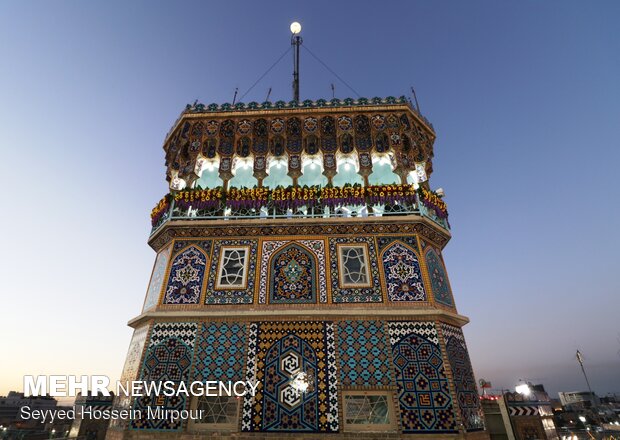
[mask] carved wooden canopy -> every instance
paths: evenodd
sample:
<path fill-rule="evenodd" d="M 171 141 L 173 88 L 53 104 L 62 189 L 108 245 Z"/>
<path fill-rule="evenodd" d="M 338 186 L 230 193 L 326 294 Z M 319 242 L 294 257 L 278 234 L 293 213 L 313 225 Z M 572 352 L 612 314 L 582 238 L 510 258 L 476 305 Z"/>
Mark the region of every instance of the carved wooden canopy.
<path fill-rule="evenodd" d="M 288 160 L 288 174 L 294 178 L 301 176 L 302 156 L 322 156 L 324 174 L 330 179 L 335 175 L 339 156 L 357 155 L 361 175 L 369 175 L 372 171 L 372 156 L 391 153 L 394 172 L 403 177 L 422 163 L 429 177 L 432 171 L 433 146 L 435 135 L 431 124 L 411 107 L 406 98 L 366 99 L 359 100 L 305 101 L 301 103 L 264 103 L 209 105 L 195 104 L 187 107 L 171 130 L 164 143 L 167 171 L 167 180 L 182 179 L 189 184 L 200 177 L 201 161 L 219 158 L 219 174 L 225 182 L 233 176 L 233 162 L 236 157 L 252 160 L 255 176 L 260 180 L 267 176 L 269 159 L 276 157 Z"/>

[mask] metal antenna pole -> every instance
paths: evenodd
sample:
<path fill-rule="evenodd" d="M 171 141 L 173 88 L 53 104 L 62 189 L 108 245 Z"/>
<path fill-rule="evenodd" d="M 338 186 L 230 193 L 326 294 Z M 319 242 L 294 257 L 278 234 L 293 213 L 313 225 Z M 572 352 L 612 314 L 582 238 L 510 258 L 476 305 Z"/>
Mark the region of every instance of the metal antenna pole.
<path fill-rule="evenodd" d="M 415 91 L 413 87 L 411 87 L 411 91 L 415 101 L 416 107 L 417 112 L 420 113 L 420 110 L 419 105 Z"/>
<path fill-rule="evenodd" d="M 591 388 L 583 363 L 583 356 L 579 350 L 577 350 L 576 355 L 576 357 L 579 363 L 581 368 L 588 387 L 588 390 L 593 401 L 592 403 L 594 404 L 594 395 Z"/>
<path fill-rule="evenodd" d="M 293 85 L 293 98 L 296 102 L 300 100 L 299 93 L 299 67 L 300 51 L 300 47 L 302 40 L 299 35 L 294 35 L 292 38 L 292 45 L 295 46 L 294 51 L 294 62 Z"/>
<path fill-rule="evenodd" d="M 235 88 L 235 90 L 232 104 L 234 105 L 236 102 L 236 100 L 238 92 L 238 88 L 239 87 Z"/>

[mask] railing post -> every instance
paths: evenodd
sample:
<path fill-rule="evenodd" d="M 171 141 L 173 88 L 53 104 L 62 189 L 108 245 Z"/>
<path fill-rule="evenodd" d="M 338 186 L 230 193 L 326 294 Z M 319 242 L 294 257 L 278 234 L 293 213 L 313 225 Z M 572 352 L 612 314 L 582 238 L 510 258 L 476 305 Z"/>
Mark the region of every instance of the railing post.
<path fill-rule="evenodd" d="M 175 197 L 171 195 L 172 200 L 171 201 L 170 206 L 169 217 L 170 221 L 173 217 L 173 215 L 175 204 Z"/>

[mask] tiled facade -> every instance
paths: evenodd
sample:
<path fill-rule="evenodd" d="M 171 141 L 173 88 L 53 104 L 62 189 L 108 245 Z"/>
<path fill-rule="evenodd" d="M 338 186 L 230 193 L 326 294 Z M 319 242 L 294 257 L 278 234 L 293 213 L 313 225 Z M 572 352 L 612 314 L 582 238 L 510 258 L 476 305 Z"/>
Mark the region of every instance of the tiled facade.
<path fill-rule="evenodd" d="M 431 436 L 438 438 L 485 438 L 473 372 L 460 327 L 468 321 L 457 313 L 441 251 L 450 238 L 449 232 L 426 218 L 414 215 L 396 215 L 392 217 L 292 219 L 173 220 L 164 224 L 148 240 L 158 254 L 142 314 L 130 323 L 137 328 L 127 361 L 130 374 L 143 380 L 202 381 L 258 381 L 257 393 L 237 399 L 237 425 L 214 429 L 223 438 L 277 438 L 281 435 L 304 438 L 352 437 L 356 427 L 346 422 L 347 398 L 356 395 L 380 395 L 389 399 L 391 413 L 380 438 Z M 376 130 L 388 136 L 380 148 L 400 150 L 399 162 L 408 161 L 398 133 L 414 130 L 410 119 L 385 113 L 351 118 L 314 116 L 299 119 L 300 124 L 270 116 L 267 126 L 260 120 L 203 122 L 185 130 L 184 122 L 170 137 L 180 146 L 189 141 L 195 128 L 203 136 L 218 136 L 217 154 L 223 154 L 219 169 L 229 173 L 233 155 L 244 155 L 246 145 L 234 130 L 261 129 L 239 133 L 241 137 L 252 135 L 253 155 L 270 153 L 274 134 L 286 133 L 289 170 L 317 129 L 326 164 L 335 159 L 346 132 L 354 132 L 355 152 L 369 159 Z M 111 429 L 108 438 L 209 438 L 206 433 L 183 421 L 142 419 Z M 130 406 L 134 408 L 190 409 L 196 405 L 193 399 L 159 396 L 136 398 Z M 301 372 L 307 376 L 311 385 L 303 394 L 292 388 L 292 379 Z M 296 130 L 305 130 L 303 139 L 295 134 Z M 210 151 L 215 147 L 207 142 L 204 146 Z"/>
<path fill-rule="evenodd" d="M 442 260 L 427 238 L 418 233 L 353 235 L 327 234 L 314 240 L 299 227 L 300 235 L 275 236 L 244 238 L 202 237 L 202 242 L 213 246 L 198 246 L 199 238 L 172 240 L 167 273 L 167 285 L 162 286 L 161 303 L 150 310 L 209 311 L 223 309 L 221 318 L 197 318 L 180 322 L 155 324 L 146 348 L 141 369 L 140 379 L 172 377 L 176 380 L 259 380 L 258 395 L 240 400 L 237 431 L 241 433 L 347 433 L 342 418 L 343 394 L 350 390 L 390 393 L 397 413 L 392 433 L 458 435 L 460 423 L 470 433 L 483 429 L 474 377 L 460 327 L 446 314 L 447 323 L 422 312 L 421 319 L 405 318 L 410 310 L 432 310 L 434 303 L 453 306 Z M 366 249 L 370 288 L 341 288 L 342 259 L 337 246 L 364 245 Z M 243 279 L 246 289 L 218 289 L 217 284 L 222 249 L 242 246 L 248 247 Z M 176 266 L 196 268 L 196 262 L 209 268 L 202 278 L 199 270 L 187 270 L 202 280 L 193 303 L 171 303 L 165 294 L 179 288 L 181 276 L 174 272 Z M 274 308 L 294 313 L 320 313 L 304 320 L 279 317 L 276 321 L 248 316 L 226 317 L 227 310 L 269 310 Z M 287 392 L 292 371 L 297 369 L 310 373 L 316 390 L 302 395 Z M 148 430 L 182 432 L 190 429 L 182 423 L 137 420 L 130 425 L 131 432 Z M 363 317 L 336 316 L 327 320 L 321 318 L 320 309 L 343 310 L 351 306 L 362 309 L 365 303 L 386 312 L 373 317 L 365 308 Z M 187 399 L 167 398 L 164 402 L 142 397 L 133 403 L 134 409 L 163 404 L 164 408 L 190 408 Z M 194 279 L 187 277 L 189 287 Z"/>

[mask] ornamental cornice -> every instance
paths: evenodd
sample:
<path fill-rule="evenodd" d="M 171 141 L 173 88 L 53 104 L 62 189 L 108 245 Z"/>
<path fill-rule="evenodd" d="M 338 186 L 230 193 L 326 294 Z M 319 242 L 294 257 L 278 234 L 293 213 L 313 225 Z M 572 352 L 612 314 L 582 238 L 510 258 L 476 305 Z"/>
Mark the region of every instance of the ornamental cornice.
<path fill-rule="evenodd" d="M 451 234 L 427 218 L 415 215 L 398 217 L 371 217 L 316 219 L 275 219 L 215 220 L 175 220 L 167 222 L 154 234 L 149 238 L 149 245 L 157 252 L 164 246 L 176 238 L 220 238 L 243 237 L 284 236 L 312 236 L 376 234 L 418 234 L 443 249 L 450 239 Z"/>
<path fill-rule="evenodd" d="M 128 326 L 136 328 L 151 320 L 170 320 L 174 321 L 185 320 L 197 320 L 208 319 L 209 321 L 221 319 L 228 319 L 252 321 L 268 320 L 272 321 L 277 319 L 301 321 L 306 320 L 337 319 L 375 319 L 404 320 L 410 319 L 435 321 L 439 320 L 459 326 L 463 326 L 470 322 L 468 317 L 450 311 L 435 309 L 397 309 L 376 305 L 357 308 L 345 308 L 332 305 L 302 311 L 296 310 L 275 310 L 267 308 L 263 310 L 258 310 L 249 305 L 222 309 L 217 306 L 208 306 L 208 310 L 194 311 L 156 311 L 144 313 L 130 320 Z"/>

